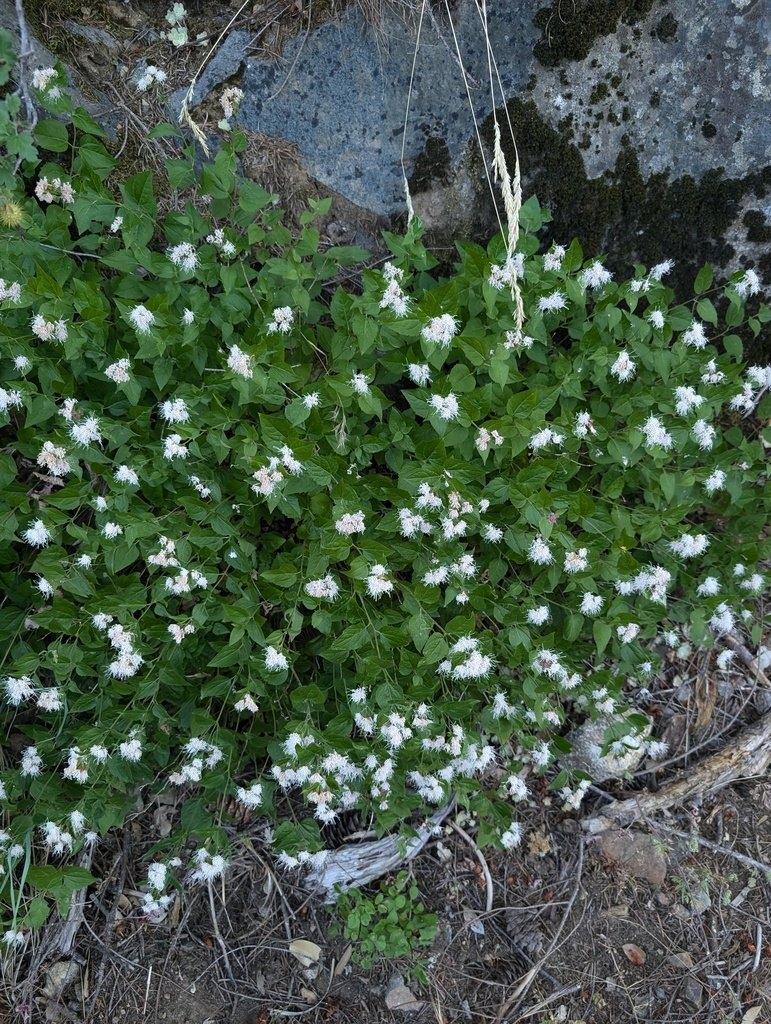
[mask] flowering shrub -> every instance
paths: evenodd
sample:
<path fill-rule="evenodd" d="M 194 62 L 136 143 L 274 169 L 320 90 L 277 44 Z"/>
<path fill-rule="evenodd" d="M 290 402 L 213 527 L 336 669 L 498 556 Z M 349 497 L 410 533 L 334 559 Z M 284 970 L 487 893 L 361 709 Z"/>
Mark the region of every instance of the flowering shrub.
<path fill-rule="evenodd" d="M 537 233 L 548 217 L 533 198 L 522 206 L 518 251 L 509 258 L 500 236 L 485 247 L 461 243 L 453 276 L 439 279 L 415 224 L 404 237 L 386 235 L 391 261 L 363 272 L 360 290 L 338 286 L 339 270 L 365 257 L 358 249 L 325 247 L 309 213 L 293 238 L 268 192 L 236 176 L 240 136 L 197 171 L 190 151 L 167 160 L 167 214 L 160 215 L 150 171 L 119 180 L 101 127 L 79 109 L 68 122 L 43 119 L 34 130 L 38 150 L 3 187 L 20 216 L 0 233 L 0 411 L 2 704 L 7 736 L 0 787 L 5 827 L 0 836 L 9 943 L 49 912 L 45 898 L 21 905 L 22 885 L 62 898 L 84 881 L 40 860 L 65 858 L 122 822 L 141 788 L 178 790 L 182 810 L 172 836 L 160 842 L 146 882 L 145 913 L 163 914 L 175 870 L 190 883 L 211 881 L 227 867 L 227 826 L 234 806 L 278 820 L 273 840 L 286 865 L 305 863 L 324 845 L 322 828 L 346 808 L 364 807 L 384 829 L 455 794 L 479 814 L 481 842 L 515 846 L 520 836 L 513 807 L 566 746 L 564 723 L 614 710 L 657 672 L 660 644 L 710 646 L 744 624 L 758 640 L 757 598 L 767 585 L 757 566 L 768 555 L 764 449 L 752 413 L 769 418 L 771 367 L 743 366 L 739 327 L 756 336 L 770 317 L 751 269 L 716 293 L 707 267 L 698 274 L 694 299 L 677 305 L 664 281 L 668 262 L 617 283 L 598 260 L 585 261 L 578 242 L 541 251 Z M 625 718 L 608 740 L 622 747 L 645 722 L 640 714 Z M 308 809 L 305 821 L 280 821 L 290 792 Z M 552 783 L 569 802 L 576 781 L 561 772 Z M 36 84 L 41 103 L 56 75 L 42 74 Z M 175 856 L 192 837 L 198 846 L 188 863 Z M 511 288 L 518 288 L 525 319 L 520 330 Z"/>

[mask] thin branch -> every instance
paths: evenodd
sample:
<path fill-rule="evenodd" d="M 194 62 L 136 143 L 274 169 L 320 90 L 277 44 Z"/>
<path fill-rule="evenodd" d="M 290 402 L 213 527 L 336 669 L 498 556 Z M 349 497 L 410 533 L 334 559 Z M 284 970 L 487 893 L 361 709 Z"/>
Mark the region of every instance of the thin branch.
<path fill-rule="evenodd" d="M 711 852 L 728 856 L 748 866 L 761 871 L 771 878 L 771 866 L 732 849 L 706 839 L 694 832 L 684 832 L 660 822 L 645 818 L 646 823 L 655 829 L 659 828 L 672 835 L 690 842 L 694 841 L 704 848 L 710 850 Z"/>
<path fill-rule="evenodd" d="M 236 985 L 236 981 L 231 967 L 228 954 L 228 950 L 220 931 L 217 916 L 213 895 L 213 886 L 210 880 L 207 884 L 209 904 L 214 935 L 222 951 L 223 959 L 228 976 L 231 982 Z"/>
<path fill-rule="evenodd" d="M 471 846 L 481 866 L 485 878 L 486 886 L 486 912 L 491 913 L 493 905 L 493 886 L 491 874 L 486 860 L 474 839 L 454 820 L 449 819 L 447 824 Z"/>

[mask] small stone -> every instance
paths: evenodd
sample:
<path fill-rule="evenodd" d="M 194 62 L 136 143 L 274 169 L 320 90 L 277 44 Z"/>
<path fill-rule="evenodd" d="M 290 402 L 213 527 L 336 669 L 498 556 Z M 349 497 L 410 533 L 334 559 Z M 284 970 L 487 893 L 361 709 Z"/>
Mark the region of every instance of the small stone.
<path fill-rule="evenodd" d="M 682 992 L 684 1000 L 697 1008 L 701 1006 L 703 999 L 703 987 L 698 978 L 689 975 L 685 980 L 683 984 Z"/>
<path fill-rule="evenodd" d="M 678 951 L 667 958 L 667 963 L 676 968 L 683 970 L 690 970 L 694 967 L 694 962 L 690 953 L 686 951 Z"/>
<path fill-rule="evenodd" d="M 386 1007 L 390 1010 L 405 1012 L 417 1012 L 427 1005 L 424 1001 L 418 999 L 405 984 L 402 976 L 397 974 L 390 979 L 386 988 L 385 997 Z"/>
<path fill-rule="evenodd" d="M 659 840 L 649 835 L 619 830 L 610 830 L 601 835 L 598 845 L 600 853 L 629 877 L 640 879 L 657 888 L 664 884 L 666 876 L 667 862 Z"/>

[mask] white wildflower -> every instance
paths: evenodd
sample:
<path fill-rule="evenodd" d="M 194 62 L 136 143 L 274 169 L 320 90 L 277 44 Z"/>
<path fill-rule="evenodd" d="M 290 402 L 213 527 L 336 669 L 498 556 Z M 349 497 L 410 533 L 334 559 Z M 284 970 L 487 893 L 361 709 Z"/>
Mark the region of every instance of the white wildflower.
<path fill-rule="evenodd" d="M 43 547 L 47 546 L 51 539 L 51 533 L 45 525 L 42 520 L 38 519 L 31 523 L 22 536 L 26 543 L 33 547 Z"/>
<path fill-rule="evenodd" d="M 676 402 L 676 413 L 681 416 L 686 416 L 693 410 L 698 408 L 704 403 L 705 399 L 697 393 L 693 387 L 687 386 L 678 386 L 674 391 Z"/>
<path fill-rule="evenodd" d="M 597 289 L 608 283 L 612 280 L 612 274 L 604 267 L 600 261 L 595 260 L 592 264 L 581 273 L 580 278 L 581 284 L 586 288 Z"/>
<path fill-rule="evenodd" d="M 339 586 L 329 573 L 325 577 L 307 582 L 304 588 L 306 593 L 312 598 L 328 600 L 335 600 L 339 593 Z"/>
<path fill-rule="evenodd" d="M 337 532 L 343 535 L 352 535 L 356 533 L 363 533 L 365 529 L 364 513 L 361 511 L 354 513 L 346 513 L 336 520 L 335 525 Z"/>
<path fill-rule="evenodd" d="M 603 604 L 603 597 L 589 592 L 584 593 L 580 607 L 580 611 L 585 615 L 595 615 L 599 613 Z"/>
<path fill-rule="evenodd" d="M 235 373 L 247 379 L 252 378 L 253 368 L 253 357 L 241 350 L 239 346 L 233 345 L 230 350 L 228 355 L 227 362 L 228 367 Z"/>
<path fill-rule="evenodd" d="M 459 328 L 459 324 L 457 318 L 449 314 L 444 314 L 440 316 L 432 318 L 429 322 L 422 330 L 421 335 L 426 341 L 446 347 L 450 345 Z"/>
<path fill-rule="evenodd" d="M 548 545 L 541 536 L 537 536 L 532 542 L 529 549 L 528 556 L 533 563 L 543 565 L 547 565 L 553 563 L 553 557 Z"/>
<path fill-rule="evenodd" d="M 542 297 L 538 300 L 538 311 L 543 312 L 557 311 L 567 307 L 567 299 L 563 292 L 557 290 L 550 294 Z"/>
<path fill-rule="evenodd" d="M 454 419 L 459 415 L 460 408 L 456 397 L 452 392 L 446 396 L 435 395 L 431 397 L 429 404 L 443 420 L 449 421 Z"/>
<path fill-rule="evenodd" d="M 268 334 L 277 333 L 286 334 L 291 331 L 294 321 L 294 314 L 290 306 L 283 307 L 279 307 L 273 310 L 273 318 L 267 327 Z"/>
<path fill-rule="evenodd" d="M 682 334 L 680 339 L 685 345 L 698 350 L 704 349 L 707 345 L 707 341 L 704 324 L 698 320 L 693 320 L 689 328 Z"/>
<path fill-rule="evenodd" d="M 265 647 L 265 666 L 267 671 L 274 672 L 279 672 L 288 669 L 289 663 L 285 655 L 272 646 Z"/>
<path fill-rule="evenodd" d="M 167 256 L 173 264 L 188 273 L 193 272 L 198 267 L 198 256 L 194 246 L 189 242 L 181 242 L 167 250 Z"/>
<path fill-rule="evenodd" d="M 129 314 L 129 320 L 139 334 L 143 334 L 148 333 L 155 322 L 155 315 L 143 305 L 137 305 Z"/>
<path fill-rule="evenodd" d="M 634 377 L 636 369 L 636 364 L 626 352 L 621 352 L 611 367 L 610 373 L 614 376 L 621 382 L 626 382 L 630 380 Z"/>
<path fill-rule="evenodd" d="M 413 382 L 419 386 L 424 387 L 430 384 L 432 378 L 430 368 L 427 364 L 420 364 L 410 363 L 407 368 L 408 375 Z"/>
<path fill-rule="evenodd" d="M 664 427 L 660 420 L 651 415 L 646 421 L 642 429 L 645 436 L 646 442 L 650 447 L 660 447 L 666 449 L 670 449 L 673 445 L 673 438 Z"/>
<path fill-rule="evenodd" d="M 164 439 L 163 448 L 163 454 L 165 458 L 170 460 L 176 458 L 186 459 L 189 453 L 182 438 L 179 434 L 174 433 L 169 435 Z"/>

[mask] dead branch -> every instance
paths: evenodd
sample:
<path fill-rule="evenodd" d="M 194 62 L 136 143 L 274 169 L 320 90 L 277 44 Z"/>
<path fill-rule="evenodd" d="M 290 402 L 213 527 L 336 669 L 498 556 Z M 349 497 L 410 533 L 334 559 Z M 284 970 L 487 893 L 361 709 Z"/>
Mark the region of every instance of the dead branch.
<path fill-rule="evenodd" d="M 654 815 L 660 811 L 694 798 L 701 798 L 721 790 L 739 780 L 763 775 L 771 762 L 771 711 L 758 721 L 730 738 L 725 748 L 708 757 L 656 792 L 644 791 L 627 800 L 616 801 L 602 808 L 602 814 L 583 820 L 583 829 L 593 833 L 603 831 L 615 823 L 628 824 Z"/>
<path fill-rule="evenodd" d="M 322 865 L 308 873 L 303 883 L 306 890 L 322 895 L 326 902 L 334 902 L 337 896 L 337 888 L 347 889 L 362 886 L 398 868 L 404 863 L 412 859 L 423 849 L 437 826 L 447 817 L 454 805 L 453 801 L 434 813 L 426 824 L 417 829 L 415 836 L 405 841 L 391 834 L 375 841 L 358 843 L 333 851 L 324 861 Z"/>

